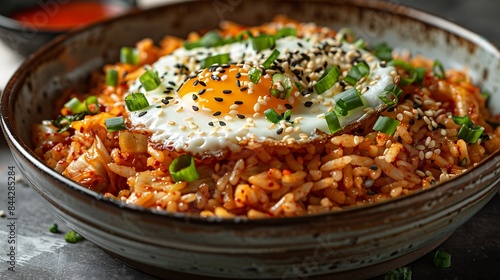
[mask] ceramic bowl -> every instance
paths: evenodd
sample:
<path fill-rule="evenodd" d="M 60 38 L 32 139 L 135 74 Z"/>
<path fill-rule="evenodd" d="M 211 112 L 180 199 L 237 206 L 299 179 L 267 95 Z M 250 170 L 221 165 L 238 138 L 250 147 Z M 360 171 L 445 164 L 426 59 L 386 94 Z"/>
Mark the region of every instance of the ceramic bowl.
<path fill-rule="evenodd" d="M 285 14 L 300 21 L 311 21 L 334 28 L 353 27 L 358 35 L 373 43 L 384 41 L 417 54 L 440 59 L 446 67 L 468 68 L 472 79 L 492 93 L 492 111 L 500 114 L 500 54 L 497 48 L 479 36 L 440 18 L 402 6 L 379 1 L 263 1 L 191 1 L 134 13 L 64 35 L 33 55 L 22 65 L 9 82 L 2 97 L 1 120 L 9 145 L 21 171 L 37 195 L 41 197 L 58 217 L 89 240 L 131 265 L 155 275 L 180 279 L 179 273 L 189 273 L 184 279 L 195 279 L 193 275 L 233 278 L 329 279 L 333 277 L 341 279 L 365 278 L 381 274 L 406 264 L 430 252 L 477 212 L 497 193 L 500 176 L 500 153 L 496 152 L 475 168 L 437 187 L 386 202 L 333 213 L 301 217 L 264 220 L 220 219 L 206 219 L 145 209 L 112 201 L 67 179 L 48 167 L 36 157 L 30 144 L 30 126 L 44 119 L 52 119 L 56 110 L 53 102 L 67 86 L 84 90 L 89 72 L 109 63 L 117 61 L 120 47 L 133 44 L 142 38 L 149 37 L 158 41 L 165 33 L 185 37 L 189 31 L 216 27 L 221 20 L 233 20 L 244 24 L 253 25 L 268 21 L 276 14 Z"/>
<path fill-rule="evenodd" d="M 24 1 L 14 0 L 3 0 L 0 6 L 0 39 L 10 48 L 24 56 L 28 56 L 40 47 L 55 37 L 67 31 L 68 30 L 56 30 L 46 29 L 42 27 L 33 27 L 27 26 L 19 21 L 15 20 L 10 17 L 13 13 L 23 10 L 37 7 L 42 8 L 33 16 L 33 20 L 41 24 L 47 21 L 48 17 L 52 16 L 60 10 L 60 6 L 74 0 L 55 1 L 23 0 Z M 102 2 L 115 4 L 122 8 L 123 13 L 136 7 L 136 0 L 101 0 Z"/>

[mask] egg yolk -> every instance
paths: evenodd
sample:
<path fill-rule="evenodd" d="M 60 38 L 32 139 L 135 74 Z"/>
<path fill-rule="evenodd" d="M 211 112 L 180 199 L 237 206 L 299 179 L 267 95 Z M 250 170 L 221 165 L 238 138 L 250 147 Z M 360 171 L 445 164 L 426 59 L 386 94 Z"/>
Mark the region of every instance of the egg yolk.
<path fill-rule="evenodd" d="M 273 96 L 270 92 L 272 85 L 272 76 L 263 74 L 257 84 L 252 83 L 249 79 L 249 71 L 242 67 L 235 65 L 220 67 L 213 67 L 205 69 L 195 77 L 188 79 L 180 88 L 178 92 L 179 96 L 184 100 L 189 100 L 189 106 L 195 111 L 207 111 L 215 116 L 225 114 L 251 116 L 255 113 L 261 113 L 270 108 L 275 109 L 277 113 L 282 113 L 289 109 L 293 109 L 293 98 L 281 99 Z M 292 89 L 293 93 L 297 89 Z"/>

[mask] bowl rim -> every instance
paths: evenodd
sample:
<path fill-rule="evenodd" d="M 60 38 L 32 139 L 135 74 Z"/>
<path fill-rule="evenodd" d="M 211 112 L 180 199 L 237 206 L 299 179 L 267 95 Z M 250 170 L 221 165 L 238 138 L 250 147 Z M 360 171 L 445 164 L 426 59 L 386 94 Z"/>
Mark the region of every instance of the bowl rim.
<path fill-rule="evenodd" d="M 385 208 L 402 204 L 411 205 L 413 200 L 417 200 L 422 196 L 434 192 L 443 193 L 453 188 L 453 183 L 459 180 L 465 181 L 467 176 L 500 155 L 500 149 L 489 155 L 475 167 L 440 184 L 439 186 L 417 191 L 411 194 L 375 203 L 346 207 L 339 211 L 311 214 L 294 217 L 280 217 L 265 219 L 250 219 L 242 217 L 229 218 L 209 217 L 202 217 L 187 213 L 175 212 L 169 212 L 130 204 L 106 197 L 83 186 L 65 177 L 49 167 L 34 154 L 31 147 L 16 134 L 9 112 L 14 93 L 20 89 L 21 81 L 27 74 L 25 69 L 56 46 L 80 34 L 130 18 L 142 16 L 172 7 L 182 6 L 205 1 L 201 0 L 187 0 L 187 1 L 167 3 L 156 7 L 140 10 L 135 10 L 120 16 L 98 22 L 94 24 L 72 30 L 57 37 L 31 55 L 20 65 L 7 84 L 1 96 L 1 104 L 6 106 L 0 106 L 1 127 L 12 152 L 16 151 L 38 169 L 59 181 L 72 191 L 110 207 L 118 207 L 121 211 L 125 211 L 154 218 L 168 218 L 174 221 L 195 223 L 205 225 L 228 225 L 240 223 L 256 227 L 274 225 L 274 226 L 309 223 L 322 219 L 336 218 L 349 214 L 357 213 L 371 209 L 381 211 Z M 314 0 L 310 2 L 353 6 L 362 9 L 369 9 L 381 12 L 386 12 L 390 10 L 392 14 L 408 18 L 445 31 L 460 37 L 483 48 L 489 53 L 500 59 L 500 49 L 483 37 L 459 25 L 427 12 L 401 4 L 397 4 L 380 0 L 355 0 L 347 2 L 343 0 Z M 300 2 L 300 0 L 285 0 L 285 2 Z M 391 7 L 400 7 L 392 10 Z M 276 2 L 281 0 L 272 0 Z"/>

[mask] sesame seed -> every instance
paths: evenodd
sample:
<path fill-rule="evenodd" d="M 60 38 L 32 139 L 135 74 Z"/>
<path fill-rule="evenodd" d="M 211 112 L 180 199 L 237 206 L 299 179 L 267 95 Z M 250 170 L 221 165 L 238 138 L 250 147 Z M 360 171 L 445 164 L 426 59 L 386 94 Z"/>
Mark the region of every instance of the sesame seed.
<path fill-rule="evenodd" d="M 217 112 L 213 113 L 213 116 L 217 116 L 221 115 L 221 112 L 220 111 L 216 111 Z"/>
<path fill-rule="evenodd" d="M 275 132 L 279 135 L 281 135 L 283 132 L 283 128 L 280 128 Z"/>
<path fill-rule="evenodd" d="M 200 81 L 199 84 L 205 87 L 206 87 L 206 83 L 202 81 Z"/>
<path fill-rule="evenodd" d="M 223 93 L 226 94 L 231 94 L 232 92 L 232 90 L 223 90 Z"/>
<path fill-rule="evenodd" d="M 435 149 L 434 152 L 435 154 L 440 155 L 441 153 L 441 149 Z"/>
<path fill-rule="evenodd" d="M 176 124 L 175 121 L 168 121 L 168 124 L 173 126 L 174 125 Z"/>
<path fill-rule="evenodd" d="M 199 109 L 199 107 L 198 107 L 194 105 L 193 104 L 192 108 L 194 111 L 198 111 Z"/>
<path fill-rule="evenodd" d="M 145 115 L 146 113 L 147 115 L 147 111 L 142 111 L 144 112 L 140 112 L 138 115 L 138 117 L 141 117 Z"/>
<path fill-rule="evenodd" d="M 223 100 L 223 98 L 219 97 L 214 97 L 214 100 L 218 102 L 222 102 Z"/>
<path fill-rule="evenodd" d="M 198 98 L 199 97 L 195 94 L 192 94 L 192 98 L 193 100 L 197 100 Z"/>
<path fill-rule="evenodd" d="M 400 121 L 404 120 L 403 119 L 403 115 L 400 113 L 399 112 L 396 116 L 396 118 Z"/>
<path fill-rule="evenodd" d="M 255 112 L 256 112 L 260 111 L 260 104 L 258 103 L 256 103 L 253 108 Z"/>
<path fill-rule="evenodd" d="M 169 100 L 167 99 L 162 99 L 161 102 L 166 105 L 170 104 L 169 103 Z"/>
<path fill-rule="evenodd" d="M 220 126 L 226 126 L 226 123 L 223 121 L 219 121 Z"/>
<path fill-rule="evenodd" d="M 237 117 L 240 119 L 245 119 L 245 116 L 241 114 L 237 114 Z"/>
<path fill-rule="evenodd" d="M 234 76 L 238 79 L 241 78 L 241 73 L 238 73 Z"/>
<path fill-rule="evenodd" d="M 412 113 L 408 111 L 404 111 L 403 113 L 408 116 L 408 117 L 413 118 L 413 113 Z"/>
<path fill-rule="evenodd" d="M 292 108 L 293 110 L 293 106 L 287 103 L 283 106 L 286 106 L 284 107 L 291 110 Z"/>
<path fill-rule="evenodd" d="M 433 153 L 432 151 L 427 151 L 429 152 L 425 153 L 425 157 L 426 159 L 430 159 L 432 157 Z"/>
<path fill-rule="evenodd" d="M 307 101 L 303 104 L 307 107 L 311 107 L 313 104 L 313 102 L 309 101 Z"/>
<path fill-rule="evenodd" d="M 416 170 L 416 174 L 420 177 L 423 177 L 421 178 L 425 177 L 425 173 L 424 172 L 420 170 Z"/>
<path fill-rule="evenodd" d="M 221 78 L 221 81 L 225 81 L 226 80 L 228 76 L 227 75 L 223 75 Z"/>
<path fill-rule="evenodd" d="M 234 104 L 238 105 L 242 105 L 243 103 L 243 101 L 235 101 Z"/>
<path fill-rule="evenodd" d="M 214 126 L 214 123 L 212 122 L 208 122 L 209 127 L 210 126 Z"/>
<path fill-rule="evenodd" d="M 248 88 L 249 87 L 241 87 L 240 90 L 240 92 L 246 91 Z"/>
<path fill-rule="evenodd" d="M 424 159 L 425 155 L 423 151 L 420 151 L 419 154 L 419 159 L 422 160 Z"/>
<path fill-rule="evenodd" d="M 219 81 L 222 79 L 220 77 L 216 75 L 212 75 L 210 78 L 215 81 Z"/>
<path fill-rule="evenodd" d="M 241 85 L 240 80 L 236 80 L 236 83 L 237 87 L 241 87 Z"/>

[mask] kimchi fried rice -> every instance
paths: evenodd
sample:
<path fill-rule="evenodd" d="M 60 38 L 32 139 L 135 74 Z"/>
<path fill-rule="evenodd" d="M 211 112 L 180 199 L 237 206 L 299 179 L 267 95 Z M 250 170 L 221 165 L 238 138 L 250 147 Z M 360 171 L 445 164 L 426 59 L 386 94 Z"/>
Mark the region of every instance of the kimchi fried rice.
<path fill-rule="evenodd" d="M 374 203 L 407 195 L 419 190 L 436 187 L 441 183 L 472 168 L 500 146 L 500 132 L 486 106 L 488 95 L 470 80 L 467 70 L 445 69 L 438 60 L 396 52 L 384 43 L 371 46 L 347 29 L 337 31 L 310 23 L 301 23 L 278 15 L 272 22 L 254 27 L 246 27 L 233 22 L 222 22 L 218 30 L 191 32 L 186 40 L 168 35 L 156 46 L 151 39 L 144 39 L 132 47 L 122 47 L 120 61 L 92 74 L 88 92 L 82 93 L 68 87 L 55 106 L 60 109 L 52 120 L 33 126 L 33 143 L 36 153 L 47 165 L 76 182 L 107 197 L 143 207 L 202 216 L 263 218 L 295 216 L 341 210 L 346 207 Z"/>

